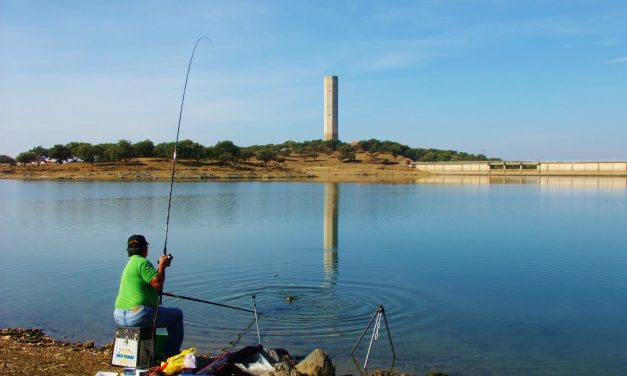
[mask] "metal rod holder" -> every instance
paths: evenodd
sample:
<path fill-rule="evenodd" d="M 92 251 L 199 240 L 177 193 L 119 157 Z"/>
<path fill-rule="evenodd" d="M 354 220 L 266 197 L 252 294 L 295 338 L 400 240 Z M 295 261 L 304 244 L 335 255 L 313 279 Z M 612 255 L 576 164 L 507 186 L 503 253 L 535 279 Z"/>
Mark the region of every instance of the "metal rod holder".
<path fill-rule="evenodd" d="M 373 316 L 370 320 L 367 326 L 362 333 L 358 340 L 353 347 L 351 351 L 351 354 L 355 360 L 354 353 L 357 347 L 360 343 L 373 322 L 375 322 L 372 332 L 363 368 L 365 373 L 366 369 L 367 371 L 367 366 L 372 347 L 373 342 L 378 340 L 380 326 L 381 324 L 381 319 L 383 319 L 387 333 L 393 356 L 392 363 L 392 368 L 396 360 L 396 356 L 389 328 L 387 319 L 383 305 L 379 305 L 376 310 Z"/>
<path fill-rule="evenodd" d="M 261 344 L 260 334 L 258 322 L 258 317 L 256 307 L 256 294 L 252 294 L 251 296 L 253 300 L 253 303 L 254 315 L 256 327 L 258 338 L 258 344 Z"/>

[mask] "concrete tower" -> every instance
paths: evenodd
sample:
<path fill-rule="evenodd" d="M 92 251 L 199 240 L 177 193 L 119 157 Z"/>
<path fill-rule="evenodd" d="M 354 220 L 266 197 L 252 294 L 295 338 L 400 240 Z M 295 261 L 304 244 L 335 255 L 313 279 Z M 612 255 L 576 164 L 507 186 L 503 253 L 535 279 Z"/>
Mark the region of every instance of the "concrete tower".
<path fill-rule="evenodd" d="M 329 75 L 324 77 L 324 129 L 323 140 L 338 140 L 338 77 Z"/>

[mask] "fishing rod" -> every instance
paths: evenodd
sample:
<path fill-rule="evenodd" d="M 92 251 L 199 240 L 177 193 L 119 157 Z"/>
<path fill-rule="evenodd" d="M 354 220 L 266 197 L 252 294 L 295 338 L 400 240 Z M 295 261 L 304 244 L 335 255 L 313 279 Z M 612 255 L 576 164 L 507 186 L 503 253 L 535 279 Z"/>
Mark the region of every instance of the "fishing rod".
<path fill-rule="evenodd" d="M 167 292 L 163 292 L 162 295 L 168 296 L 170 297 L 193 301 L 213 305 L 228 308 L 241 311 L 262 315 L 262 312 L 256 312 L 256 304 L 255 307 L 255 311 L 223 304 L 201 299 L 185 296 L 179 295 L 172 293 Z"/>
<path fill-rule="evenodd" d="M 168 257 L 170 261 L 174 258 L 172 254 L 168 255 L 167 248 L 170 215 L 175 171 L 177 162 L 177 152 L 180 130 L 183 109 L 186 90 L 191 66 L 196 49 L 200 41 L 204 39 L 210 40 L 205 36 L 201 36 L 196 42 L 193 49 L 189 62 L 182 97 L 179 115 L 176 138 L 174 147 L 172 168 L 169 191 L 169 195 L 167 212 L 163 255 Z M 162 302 L 162 294 L 159 297 L 159 306 Z M 156 313 L 155 315 L 155 321 L 156 319 Z"/>
<path fill-rule="evenodd" d="M 167 247 L 169 224 L 170 215 L 174 180 L 175 171 L 177 162 L 177 151 L 182 115 L 185 97 L 186 90 L 191 66 L 197 46 L 202 39 L 206 39 L 209 40 L 209 38 L 205 36 L 201 36 L 196 42 L 191 55 L 188 66 L 182 97 L 179 115 L 177 131 L 176 138 L 173 155 L 173 159 L 171 177 L 170 181 L 169 196 L 167 214 L 166 222 L 164 246 L 163 251 L 163 255 L 167 255 L 170 260 L 174 257 L 170 254 L 168 255 L 167 251 Z"/>
<path fill-rule="evenodd" d="M 193 49 L 188 65 L 179 114 L 176 138 L 174 147 L 172 169 L 170 183 L 168 205 L 166 221 L 165 236 L 164 242 L 163 255 L 172 260 L 173 256 L 167 252 L 167 247 L 172 198 L 174 179 L 177 161 L 177 153 L 182 115 L 188 79 L 196 49 L 201 40 L 205 39 L 209 41 L 211 40 L 205 36 L 201 36 L 196 42 Z M 254 311 L 240 308 L 190 297 L 178 295 L 171 293 L 161 292 L 160 297 L 160 305 L 161 303 L 163 294 L 164 295 L 176 298 L 199 302 L 233 309 L 253 313 L 257 313 Z M 156 319 L 156 311 L 155 313 L 155 321 Z"/>

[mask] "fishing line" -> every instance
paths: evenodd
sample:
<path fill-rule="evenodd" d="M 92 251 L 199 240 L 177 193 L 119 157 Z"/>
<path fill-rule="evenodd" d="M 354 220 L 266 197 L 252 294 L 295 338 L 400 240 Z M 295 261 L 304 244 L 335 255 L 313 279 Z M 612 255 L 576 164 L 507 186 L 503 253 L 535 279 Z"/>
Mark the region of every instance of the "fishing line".
<path fill-rule="evenodd" d="M 235 349 L 235 348 L 241 341 L 243 336 L 250 332 L 252 328 L 255 323 L 255 319 L 253 318 L 250 322 L 246 328 L 245 328 L 240 332 L 236 334 L 237 338 L 231 341 L 229 341 L 230 347 L 226 347 L 219 349 L 223 352 L 229 352 L 229 350 Z"/>

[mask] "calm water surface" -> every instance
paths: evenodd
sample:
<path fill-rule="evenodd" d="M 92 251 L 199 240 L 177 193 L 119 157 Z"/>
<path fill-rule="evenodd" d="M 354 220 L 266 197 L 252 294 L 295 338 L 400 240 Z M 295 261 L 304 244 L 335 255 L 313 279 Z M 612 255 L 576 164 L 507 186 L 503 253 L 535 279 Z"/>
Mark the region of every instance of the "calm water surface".
<path fill-rule="evenodd" d="M 399 370 L 421 373 L 434 368 L 455 375 L 627 375 L 627 184 L 625 179 L 533 179 L 508 182 L 483 178 L 433 178 L 409 184 L 356 184 L 279 182 L 175 183 L 168 247 L 175 257 L 166 282 L 167 291 L 238 306 L 252 308 L 251 293 L 257 294 L 258 308 L 268 314 L 260 320 L 262 341 L 269 347 L 284 347 L 295 355 L 305 355 L 316 346 L 328 350 L 342 373 L 358 373 L 348 354 L 380 304 L 385 306 Z M 169 184 L 148 182 L 51 182 L 3 180 L 0 186 L 0 326 L 32 326 L 44 328 L 49 334 L 74 340 L 95 339 L 100 343 L 111 342 L 113 331 L 112 311 L 120 275 L 126 261 L 125 240 L 131 233 L 144 233 L 151 244 L 149 258 L 154 262 L 162 251 Z M 166 297 L 165 304 L 181 307 L 185 313 L 186 345 L 213 353 L 257 342 L 251 314 Z M 389 368 L 391 351 L 383 325 L 369 365 Z M 356 353 L 362 363 L 370 336 L 370 330 Z M 290 303 L 285 299 L 289 295 L 297 297 Z"/>

